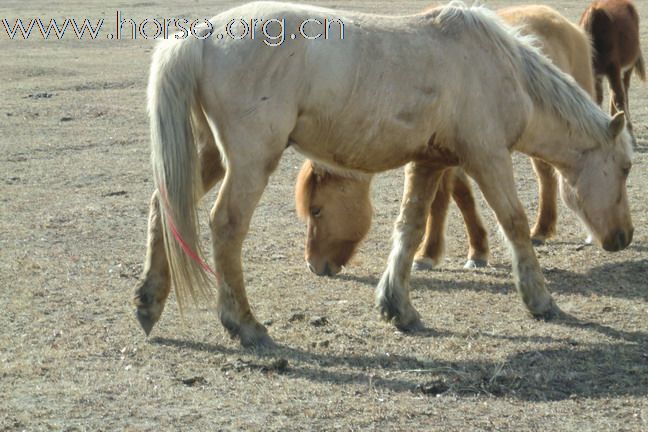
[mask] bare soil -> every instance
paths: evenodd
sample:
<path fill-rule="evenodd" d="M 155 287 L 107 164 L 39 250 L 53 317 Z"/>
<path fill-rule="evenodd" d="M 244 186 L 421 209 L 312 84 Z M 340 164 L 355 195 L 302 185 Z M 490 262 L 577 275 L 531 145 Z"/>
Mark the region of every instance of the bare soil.
<path fill-rule="evenodd" d="M 173 296 L 152 336 L 145 337 L 135 318 L 131 300 L 144 260 L 148 203 L 153 187 L 150 174 L 145 92 L 152 41 L 136 40 L 9 40 L 0 27 L 0 422 L 0 430 L 395 430 L 648 431 L 648 113 L 648 86 L 634 78 L 630 99 L 639 143 L 628 189 L 636 229 L 635 240 L 627 250 L 610 255 L 595 247 L 582 247 L 584 234 L 576 218 L 561 205 L 558 237 L 536 249 L 549 287 L 566 316 L 546 323 L 529 317 L 512 284 L 509 255 L 490 210 L 482 205 L 491 233 L 492 267 L 469 272 L 462 268 L 467 248 L 460 215 L 453 207 L 449 222 L 447 258 L 441 270 L 413 275 L 413 301 L 425 320 L 427 331 L 406 336 L 378 319 L 372 293 L 390 250 L 390 235 L 402 192 L 401 170 L 381 174 L 373 187 L 375 218 L 371 233 L 354 262 L 337 279 L 319 279 L 307 271 L 303 259 L 304 227 L 293 210 L 293 185 L 303 156 L 287 151 L 255 215 L 243 255 L 248 293 L 257 317 L 266 323 L 279 348 L 268 352 L 246 351 L 228 337 L 211 310 L 192 311 L 181 318 Z M 159 2 L 33 1 L 2 0 L 0 18 L 105 18 L 113 26 L 117 9 L 126 17 L 210 17 L 236 1 Z M 386 13 L 409 13 L 427 6 L 427 1 L 319 1 L 323 5 Z M 537 190 L 527 158 L 516 155 L 518 189 L 531 217 L 535 214 Z M 587 2 L 548 0 L 570 19 L 577 20 Z M 648 27 L 641 25 L 644 50 L 648 49 Z M 648 19 L 648 3 L 639 1 L 640 14 Z M 487 1 L 494 8 L 521 2 Z M 205 201 L 203 216 L 213 201 L 214 192 Z"/>

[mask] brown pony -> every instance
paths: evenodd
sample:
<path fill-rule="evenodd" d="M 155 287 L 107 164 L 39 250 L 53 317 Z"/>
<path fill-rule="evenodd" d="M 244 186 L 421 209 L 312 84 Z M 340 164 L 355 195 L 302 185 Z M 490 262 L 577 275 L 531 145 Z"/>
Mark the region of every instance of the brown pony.
<path fill-rule="evenodd" d="M 308 221 L 308 229 L 305 256 L 309 269 L 319 275 L 335 275 L 350 260 L 358 245 L 368 232 L 371 222 L 369 189 L 371 176 L 347 178 L 331 174 L 314 166 L 310 161 L 306 161 L 298 177 L 296 188 L 296 205 L 299 216 Z M 434 268 L 442 261 L 445 242 L 445 222 L 450 199 L 454 199 L 464 218 L 469 244 L 468 258 L 464 268 L 484 267 L 488 264 L 489 250 L 487 233 L 477 210 L 471 186 L 465 173 L 459 168 L 449 168 L 444 174 L 429 212 L 425 237 L 415 257 L 415 268 L 420 270 Z M 531 5 L 500 9 L 498 13 L 508 24 L 521 27 L 521 32 L 534 35 L 540 44 L 542 50 L 559 68 L 568 73 L 593 97 L 594 89 L 590 44 L 584 32 L 553 9 L 545 6 Z M 553 168 L 541 160 L 532 158 L 539 185 L 539 199 L 537 219 L 531 231 L 531 236 L 534 244 L 541 244 L 555 234 L 557 215 L 557 183 Z"/>
<path fill-rule="evenodd" d="M 619 111 L 625 111 L 628 129 L 636 146 L 636 138 L 633 132 L 629 111 L 629 97 L 628 92 L 633 69 L 642 81 L 646 81 L 646 75 L 644 62 L 640 47 L 639 28 L 639 18 L 637 10 L 630 0 L 595 0 L 585 11 L 580 20 L 580 24 L 591 37 L 594 50 L 593 55 L 593 65 L 596 78 L 596 101 L 600 106 L 603 100 L 602 83 L 603 76 L 608 78 L 610 91 L 610 111 L 612 115 Z"/>

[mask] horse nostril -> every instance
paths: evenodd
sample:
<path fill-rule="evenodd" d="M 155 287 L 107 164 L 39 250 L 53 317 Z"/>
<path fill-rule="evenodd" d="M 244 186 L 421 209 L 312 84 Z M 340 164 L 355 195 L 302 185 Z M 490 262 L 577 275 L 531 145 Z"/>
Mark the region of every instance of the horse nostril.
<path fill-rule="evenodd" d="M 620 249 L 624 248 L 627 245 L 626 240 L 626 236 L 624 231 L 619 231 L 616 236 L 616 239 L 617 247 Z"/>

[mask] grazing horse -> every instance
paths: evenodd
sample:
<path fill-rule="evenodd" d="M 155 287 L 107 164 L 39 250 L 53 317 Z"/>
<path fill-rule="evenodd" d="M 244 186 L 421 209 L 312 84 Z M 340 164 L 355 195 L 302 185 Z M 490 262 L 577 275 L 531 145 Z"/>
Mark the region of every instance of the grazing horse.
<path fill-rule="evenodd" d="M 633 231 L 625 184 L 631 165 L 631 150 L 623 113 L 612 118 L 601 111 L 578 85 L 487 9 L 454 4 L 416 15 L 392 17 L 273 2 L 255 2 L 226 11 L 209 20 L 214 29 L 224 29 L 233 22 L 275 18 L 288 29 L 301 29 L 305 22 L 340 22 L 344 27 L 338 38 L 286 38 L 285 43 L 271 48 L 263 38 L 171 38 L 160 43 L 154 50 L 148 88 L 153 173 L 156 189 L 152 203 L 145 277 L 134 295 L 138 318 L 147 333 L 159 318 L 172 283 L 181 308 L 192 300 L 197 303 L 211 299 L 211 280 L 198 243 L 196 204 L 205 191 L 224 174 L 218 197 L 210 215 L 219 319 L 232 336 L 248 347 L 273 345 L 265 327 L 254 316 L 246 295 L 241 259 L 242 246 L 253 212 L 274 169 L 287 145 L 330 169 L 376 173 L 407 164 L 405 192 L 387 267 L 375 291 L 380 316 L 404 331 L 422 328 L 420 317 L 410 301 L 409 280 L 414 254 L 423 236 L 427 211 L 445 169 L 459 165 L 478 183 L 512 245 L 515 283 L 529 311 L 536 316 L 549 316 L 556 310 L 531 244 L 526 217 L 515 190 L 511 153 L 514 149 L 535 156 L 555 165 L 561 174 L 561 194 L 607 251 L 623 249 L 631 242 Z M 220 153 L 225 169 L 210 161 L 214 153 Z M 198 30 L 200 36 L 207 36 L 207 27 Z"/>
<path fill-rule="evenodd" d="M 646 81 L 646 74 L 644 62 L 640 47 L 639 26 L 639 15 L 631 0 L 595 0 L 585 11 L 581 17 L 580 24 L 591 37 L 593 48 L 593 65 L 596 78 L 596 101 L 600 106 L 603 100 L 602 79 L 607 76 L 610 90 L 610 111 L 612 115 L 620 111 L 625 112 L 627 124 L 636 146 L 636 141 L 629 113 L 629 97 L 628 92 L 633 69 L 642 81 Z"/>
<path fill-rule="evenodd" d="M 335 275 L 350 260 L 359 243 L 370 229 L 371 220 L 369 187 L 372 176 L 339 176 L 314 167 L 309 160 L 303 164 L 296 186 L 296 201 L 298 213 L 308 224 L 305 258 L 311 271 L 319 275 Z M 548 6 L 530 5 L 505 8 L 496 13 L 509 24 L 519 27 L 522 33 L 533 35 L 544 54 L 559 68 L 573 77 L 580 86 L 593 98 L 594 90 L 590 42 L 585 32 Z M 436 267 L 443 259 L 446 216 L 451 196 L 459 207 L 465 222 L 469 244 L 468 258 L 465 268 L 483 267 L 487 264 L 489 253 L 487 233 L 477 211 L 471 186 L 464 172 L 459 168 L 446 170 L 431 206 L 424 239 L 415 257 L 415 269 L 427 269 Z M 539 159 L 532 158 L 540 189 L 537 219 L 531 231 L 531 238 L 536 243 L 541 243 L 555 234 L 556 220 L 557 180 L 552 167 Z M 315 209 L 315 215 L 311 214 L 310 208 Z"/>

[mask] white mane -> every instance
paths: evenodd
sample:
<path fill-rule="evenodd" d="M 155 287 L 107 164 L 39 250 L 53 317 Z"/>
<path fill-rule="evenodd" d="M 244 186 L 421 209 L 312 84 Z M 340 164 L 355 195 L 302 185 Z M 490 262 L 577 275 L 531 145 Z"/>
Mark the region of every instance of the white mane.
<path fill-rule="evenodd" d="M 529 95 L 540 108 L 562 120 L 573 132 L 588 136 L 600 144 L 608 143 L 611 139 L 608 128 L 609 116 L 593 103 L 589 95 L 568 75 L 562 72 L 543 56 L 538 48 L 534 37 L 521 34 L 518 29 L 508 26 L 492 11 L 481 6 L 469 7 L 460 2 L 454 2 L 440 9 L 435 19 L 441 30 L 448 33 L 469 31 L 479 33 L 478 37 L 487 38 L 512 64 L 518 70 Z"/>

